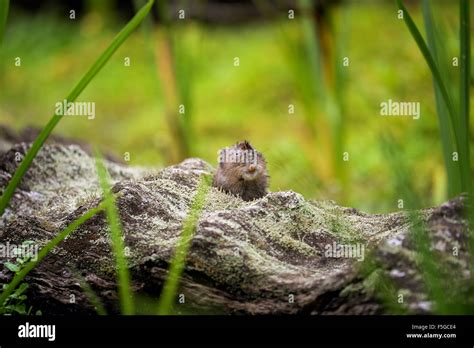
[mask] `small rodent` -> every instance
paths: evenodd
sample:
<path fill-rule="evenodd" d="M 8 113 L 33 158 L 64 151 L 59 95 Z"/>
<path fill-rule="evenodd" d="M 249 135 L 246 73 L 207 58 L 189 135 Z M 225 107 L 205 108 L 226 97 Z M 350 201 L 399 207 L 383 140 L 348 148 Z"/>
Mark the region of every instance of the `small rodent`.
<path fill-rule="evenodd" d="M 266 162 L 262 154 L 258 152 L 252 147 L 248 141 L 242 141 L 231 147 L 224 148 L 219 151 L 219 165 L 213 179 L 213 186 L 233 195 L 241 197 L 243 200 L 248 201 L 263 197 L 267 194 L 268 181 L 269 177 L 267 171 Z"/>

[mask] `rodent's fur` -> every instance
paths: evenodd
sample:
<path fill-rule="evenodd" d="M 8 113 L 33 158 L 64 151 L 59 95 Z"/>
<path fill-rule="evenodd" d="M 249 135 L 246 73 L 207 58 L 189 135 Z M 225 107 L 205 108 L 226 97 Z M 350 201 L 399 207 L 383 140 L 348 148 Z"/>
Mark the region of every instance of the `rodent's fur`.
<path fill-rule="evenodd" d="M 213 179 L 213 186 L 218 188 L 226 192 L 240 197 L 247 202 L 265 196 L 267 191 L 269 176 L 267 172 L 266 163 L 265 159 L 261 153 L 257 151 L 246 141 L 242 141 L 231 147 L 224 148 L 219 151 L 219 164 Z M 225 154 L 231 154 L 230 157 L 238 159 L 237 161 L 229 161 Z"/>

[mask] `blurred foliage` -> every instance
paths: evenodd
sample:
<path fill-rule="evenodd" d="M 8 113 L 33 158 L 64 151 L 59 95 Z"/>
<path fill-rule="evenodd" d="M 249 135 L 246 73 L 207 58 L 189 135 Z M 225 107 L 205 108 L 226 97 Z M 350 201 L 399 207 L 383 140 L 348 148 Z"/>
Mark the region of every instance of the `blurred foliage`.
<path fill-rule="evenodd" d="M 179 40 L 179 50 L 192 58 L 192 140 L 193 153 L 215 165 L 219 148 L 246 138 L 266 156 L 271 177 L 271 190 L 293 190 L 315 199 L 330 199 L 371 212 L 397 211 L 397 190 L 391 178 L 391 168 L 379 146 L 381 131 L 390 131 L 400 145 L 398 149 L 413 172 L 411 176 L 412 184 L 425 206 L 438 204 L 446 199 L 445 177 L 434 95 L 430 72 L 403 22 L 397 18 L 395 3 L 363 1 L 350 3 L 350 22 L 341 17 L 334 22 L 336 33 L 346 24 L 344 44 L 338 46 L 338 55 L 351 58 L 345 77 L 344 115 L 345 151 L 349 152 L 347 179 L 350 195 L 342 195 L 338 181 L 331 171 L 335 154 L 325 148 L 325 141 L 312 141 L 329 136 L 326 127 L 328 116 L 327 105 L 314 104 L 314 135 L 308 128 L 305 106 L 307 95 L 300 87 L 305 84 L 307 71 L 303 65 L 296 69 L 288 62 L 288 49 L 304 47 L 306 40 L 298 14 L 293 21 L 283 16 L 273 21 L 263 20 L 238 26 L 211 26 L 189 19 L 173 23 L 174 40 Z M 27 125 L 44 126 L 53 112 L 54 106 L 73 85 L 120 28 L 111 20 L 99 20 L 98 9 L 81 14 L 74 20 L 46 12 L 30 15 L 13 12 L 9 19 L 0 56 L 2 63 L 0 81 L 0 123 L 19 129 Z M 54 133 L 100 144 L 103 151 L 112 151 L 120 156 L 129 151 L 131 165 L 164 166 L 170 163 L 173 141 L 165 116 L 167 105 L 162 85 L 157 82 L 157 71 L 146 36 L 137 31 L 123 45 L 78 100 L 96 102 L 96 117 L 92 120 L 82 117 L 67 117 L 57 127 Z M 446 40 L 444 47 L 449 57 L 458 53 L 458 2 L 432 1 L 442 17 Z M 418 121 L 408 117 L 380 117 L 380 103 L 388 100 L 421 102 L 421 117 Z M 415 6 L 409 10 L 417 24 L 422 22 L 421 7 Z M 288 114 L 288 104 L 295 105 L 295 114 Z M 14 67 L 15 57 L 21 57 L 21 67 Z M 124 66 L 124 57 L 130 57 L 131 67 Z M 240 66 L 234 66 L 234 57 L 240 57 Z"/>

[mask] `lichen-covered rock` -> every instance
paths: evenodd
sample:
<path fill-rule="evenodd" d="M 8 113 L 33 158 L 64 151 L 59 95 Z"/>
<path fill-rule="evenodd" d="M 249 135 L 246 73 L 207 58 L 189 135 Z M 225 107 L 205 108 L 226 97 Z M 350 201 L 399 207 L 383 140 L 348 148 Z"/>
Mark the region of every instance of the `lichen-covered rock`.
<path fill-rule="evenodd" d="M 272 193 L 249 203 L 211 187 L 199 219 L 180 284 L 179 294 L 184 294 L 185 303 L 176 305 L 177 310 L 185 313 L 306 314 L 366 314 L 387 312 L 389 308 L 374 289 L 373 278 L 382 272 L 392 281 L 397 292 L 407 294 L 402 307 L 415 312 L 431 312 L 433 308 L 426 294 L 420 270 L 413 258 L 413 246 L 410 242 L 410 225 L 402 212 L 383 215 L 369 215 L 325 201 L 311 201 L 292 191 Z M 133 288 L 139 299 L 146 301 L 159 296 L 173 252 L 201 176 L 213 173 L 213 167 L 199 159 L 188 159 L 178 165 L 155 171 L 106 162 L 112 178 L 125 237 L 126 251 L 133 280 Z M 101 202 L 101 192 L 97 178 L 94 159 L 76 145 L 47 145 L 40 152 L 0 221 L 0 241 L 19 244 L 28 239 L 42 246 L 78 217 Z M 118 306 L 113 257 L 105 215 L 99 214 L 86 222 L 48 255 L 28 276 L 30 304 L 44 313 L 95 313 L 85 286 L 86 282 L 105 305 L 109 312 L 118 312 Z M 422 215 L 428 224 L 434 250 L 439 260 L 455 263 L 458 269 L 467 270 L 466 227 L 461 217 L 462 201 L 461 197 L 438 208 L 423 210 Z M 0 186 L 3 190 L 27 148 L 26 144 L 18 144 L 0 156 Z M 378 269 L 366 267 L 369 254 L 372 263 L 377 261 Z M 459 252 L 454 259 L 451 251 L 455 245 Z M 9 259 L 0 255 L 0 267 Z"/>

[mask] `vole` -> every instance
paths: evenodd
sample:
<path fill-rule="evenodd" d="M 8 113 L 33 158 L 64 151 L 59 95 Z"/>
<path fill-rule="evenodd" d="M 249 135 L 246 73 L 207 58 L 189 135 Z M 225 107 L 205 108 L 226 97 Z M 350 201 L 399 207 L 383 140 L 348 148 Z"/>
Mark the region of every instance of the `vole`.
<path fill-rule="evenodd" d="M 244 201 L 249 201 L 266 196 L 269 177 L 267 171 L 265 159 L 262 154 L 254 149 L 248 141 L 242 141 L 231 147 L 222 148 L 219 152 L 219 164 L 213 179 L 213 186 L 233 195 L 241 197 Z"/>

